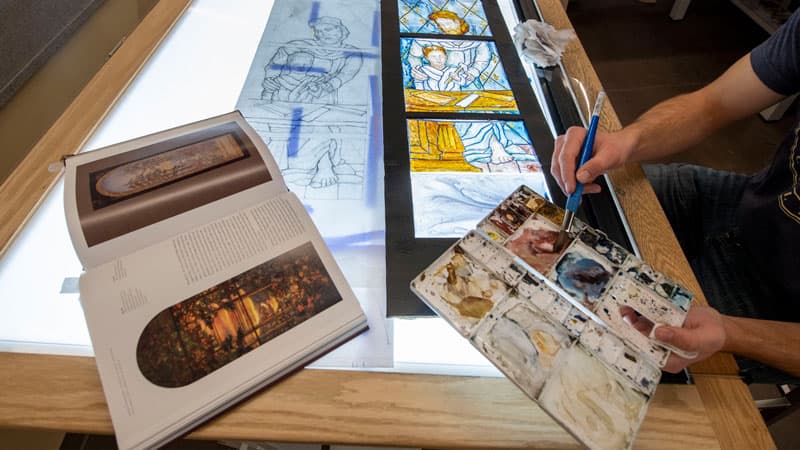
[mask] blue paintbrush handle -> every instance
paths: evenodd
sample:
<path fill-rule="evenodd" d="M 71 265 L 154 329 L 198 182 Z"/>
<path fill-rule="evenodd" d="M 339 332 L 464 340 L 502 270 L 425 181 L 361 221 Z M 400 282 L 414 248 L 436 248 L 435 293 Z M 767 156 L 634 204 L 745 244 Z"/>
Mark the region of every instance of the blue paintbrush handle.
<path fill-rule="evenodd" d="M 588 129 L 583 144 L 580 155 L 580 159 L 577 166 L 576 171 L 582 166 L 591 158 L 593 149 L 596 132 L 599 124 L 599 115 L 605 96 L 605 92 L 601 90 L 596 100 Z M 579 206 L 584 187 L 584 184 L 576 181 L 576 187 L 572 194 L 569 195 L 566 204 L 566 209 L 574 213 L 576 212 Z"/>
<path fill-rule="evenodd" d="M 577 168 L 579 168 L 591 158 L 595 135 L 599 120 L 599 116 L 593 115 L 581 150 L 580 159 Z M 576 189 L 570 194 L 566 203 L 566 209 L 573 212 L 577 211 L 583 191 L 584 185 L 576 180 Z"/>

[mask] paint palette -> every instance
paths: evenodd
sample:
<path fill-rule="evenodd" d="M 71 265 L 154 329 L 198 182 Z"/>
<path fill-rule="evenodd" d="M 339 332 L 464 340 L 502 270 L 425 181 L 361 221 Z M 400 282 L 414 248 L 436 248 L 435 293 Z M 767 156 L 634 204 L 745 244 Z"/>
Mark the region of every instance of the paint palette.
<path fill-rule="evenodd" d="M 654 323 L 681 327 L 693 297 L 686 289 L 655 270 L 602 233 L 577 220 L 566 246 L 557 252 L 553 246 L 565 211 L 522 185 L 411 283 L 412 290 L 435 311 L 452 325 L 523 391 L 587 447 L 601 449 L 631 447 L 659 381 L 670 351 L 637 330 L 623 320 L 621 309 L 629 308 Z"/>

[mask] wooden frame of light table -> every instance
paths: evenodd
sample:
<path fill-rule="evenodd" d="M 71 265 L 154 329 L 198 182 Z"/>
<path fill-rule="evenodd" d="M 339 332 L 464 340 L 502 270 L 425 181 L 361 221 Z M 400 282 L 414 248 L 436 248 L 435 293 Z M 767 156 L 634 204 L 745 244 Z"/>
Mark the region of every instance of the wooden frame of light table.
<path fill-rule="evenodd" d="M 304 369 L 266 389 L 191 432 L 189 439 L 230 439 L 469 449 L 474 448 L 578 448 L 578 443 L 506 379 Z M 161 0 L 0 187 L 1 222 L 0 227 L 0 257 L 58 177 L 47 171 L 47 164 L 59 159 L 64 151 L 78 152 L 189 4 L 189 0 Z M 692 367 L 695 385 L 660 385 L 637 439 L 635 448 L 734 448 L 765 449 L 776 448 L 746 387 L 737 376 L 737 368 L 730 355 L 719 355 Z M 114 433 L 93 358 L 0 352 L 0 427 L 105 434 Z M 638 166 L 628 166 L 609 175 L 645 260 L 693 291 L 701 291 L 647 180 Z M 592 99 L 601 85 L 579 41 L 572 41 L 563 58 L 568 74 L 586 86 Z M 572 28 L 559 0 L 537 0 L 545 20 L 558 28 Z M 609 131 L 621 126 L 609 101 L 603 111 L 601 127 Z"/>

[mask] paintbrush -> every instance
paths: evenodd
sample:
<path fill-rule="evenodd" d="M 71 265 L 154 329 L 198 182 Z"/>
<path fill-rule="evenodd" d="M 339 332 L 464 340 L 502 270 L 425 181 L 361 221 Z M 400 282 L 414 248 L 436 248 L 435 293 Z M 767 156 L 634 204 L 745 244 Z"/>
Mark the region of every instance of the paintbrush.
<path fill-rule="evenodd" d="M 554 245 L 554 250 L 557 252 L 562 250 L 566 244 L 570 233 L 571 233 L 575 214 L 579 206 L 583 191 L 584 185 L 576 180 L 576 185 L 575 189 L 568 197 L 565 207 L 566 211 L 558 237 Z M 604 91 L 600 91 L 598 94 L 587 131 L 581 150 L 580 156 L 576 171 L 591 158 L 596 131 L 598 127 L 600 111 L 606 95 Z"/>

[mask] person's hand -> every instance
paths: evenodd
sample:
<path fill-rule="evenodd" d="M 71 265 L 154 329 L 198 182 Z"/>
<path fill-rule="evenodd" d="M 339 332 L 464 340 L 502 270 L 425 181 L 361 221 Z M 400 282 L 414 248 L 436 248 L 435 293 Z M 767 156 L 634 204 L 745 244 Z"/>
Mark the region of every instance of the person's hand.
<path fill-rule="evenodd" d="M 666 326 L 659 326 L 655 332 L 655 338 L 660 341 L 689 352 L 697 352 L 698 354 L 695 358 L 691 359 L 682 358 L 672 353 L 663 369 L 669 372 L 676 373 L 692 363 L 706 359 L 723 348 L 726 340 L 726 334 L 722 315 L 711 307 L 696 305 L 689 310 L 682 328 Z M 630 307 L 624 306 L 619 308 L 624 320 L 643 334 L 648 335 L 653 324 L 644 317 L 639 315 Z"/>
<path fill-rule="evenodd" d="M 565 134 L 556 137 L 551 164 L 551 173 L 565 194 L 570 194 L 575 190 L 576 180 L 584 184 L 584 193 L 588 194 L 601 192 L 600 186 L 593 182 L 596 178 L 611 169 L 622 166 L 628 159 L 633 150 L 635 144 L 629 133 L 623 131 L 612 133 L 597 131 L 595 139 L 592 157 L 576 172 L 577 161 L 586 133 L 586 129 L 581 127 L 570 127 Z"/>

